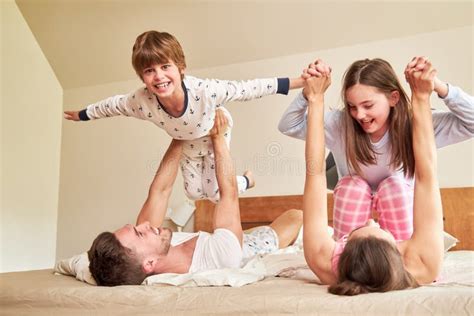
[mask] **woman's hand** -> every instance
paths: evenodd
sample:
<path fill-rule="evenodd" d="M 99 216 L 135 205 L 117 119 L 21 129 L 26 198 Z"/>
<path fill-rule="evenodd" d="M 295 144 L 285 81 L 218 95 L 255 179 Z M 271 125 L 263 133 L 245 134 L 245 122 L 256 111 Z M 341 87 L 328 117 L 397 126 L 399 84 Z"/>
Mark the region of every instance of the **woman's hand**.
<path fill-rule="evenodd" d="M 302 76 L 305 80 L 305 86 L 304 84 L 303 94 L 307 100 L 315 98 L 323 97 L 325 92 L 331 83 L 331 72 L 332 70 L 330 66 L 324 63 L 321 59 L 317 59 L 315 62 L 310 64 L 307 69 L 304 70 Z"/>
<path fill-rule="evenodd" d="M 319 100 L 324 100 L 324 94 L 327 89 L 331 83 L 331 78 L 330 74 L 326 74 L 321 77 L 313 77 L 306 79 L 303 92 L 305 97 L 308 101 Z M 314 102 L 308 102 L 312 104 Z"/>
<path fill-rule="evenodd" d="M 322 77 L 323 75 L 327 75 L 331 73 L 332 70 L 330 66 L 324 63 L 321 59 L 318 59 L 314 62 L 309 64 L 307 68 L 303 70 L 301 77 L 306 80 L 307 79 L 314 76 L 315 77 Z"/>
<path fill-rule="evenodd" d="M 405 77 L 411 88 L 413 97 L 429 98 L 435 87 L 435 81 L 437 70 L 432 66 L 431 62 L 424 58 L 416 58 L 408 64 L 405 70 Z"/>

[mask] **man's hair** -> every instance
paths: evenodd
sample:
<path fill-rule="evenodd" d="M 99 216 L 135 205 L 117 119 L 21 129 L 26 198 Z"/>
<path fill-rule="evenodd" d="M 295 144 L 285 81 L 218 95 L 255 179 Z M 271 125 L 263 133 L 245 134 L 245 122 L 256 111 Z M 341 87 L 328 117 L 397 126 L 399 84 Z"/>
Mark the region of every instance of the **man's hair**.
<path fill-rule="evenodd" d="M 349 296 L 372 292 L 384 292 L 418 287 L 419 285 L 411 274 L 405 270 L 402 257 L 394 244 L 382 239 L 371 236 L 370 237 L 356 238 L 348 241 L 339 259 L 338 268 L 338 279 L 336 284 L 329 287 L 328 291 L 333 294 Z"/>
<path fill-rule="evenodd" d="M 133 47 L 132 54 L 132 64 L 138 76 L 142 79 L 142 74 L 143 70 L 152 65 L 157 63 L 160 64 L 168 63 L 171 59 L 177 66 L 181 70 L 185 69 L 186 67 L 185 55 L 181 46 L 177 39 L 172 35 L 165 32 L 151 31 L 147 31 L 138 36 Z"/>
<path fill-rule="evenodd" d="M 377 58 L 375 59 L 367 59 L 355 61 L 346 71 L 343 77 L 343 84 L 341 96 L 345 106 L 343 125 L 346 140 L 351 140 L 346 142 L 345 146 L 346 150 L 346 158 L 348 166 L 354 170 L 356 174 L 362 175 L 360 165 L 368 165 L 376 163 L 376 153 L 372 146 L 368 135 L 351 115 L 349 106 L 346 95 L 347 90 L 357 84 L 359 84 L 375 87 L 379 92 L 383 93 L 388 97 L 393 91 L 398 91 L 400 98 L 398 102 L 395 106 L 390 108 L 388 120 L 391 156 L 390 165 L 393 169 L 402 169 L 405 176 L 413 177 L 415 165 L 412 143 L 412 108 L 409 99 L 397 77 L 396 73 L 388 62 L 382 59 Z"/>
<path fill-rule="evenodd" d="M 98 285 L 108 286 L 127 285 L 137 285 L 141 284 L 147 275 L 142 269 L 141 263 L 134 253 L 131 249 L 123 246 L 113 233 L 109 232 L 103 232 L 96 237 L 88 253 L 90 263 L 89 268 L 91 273 Z"/>

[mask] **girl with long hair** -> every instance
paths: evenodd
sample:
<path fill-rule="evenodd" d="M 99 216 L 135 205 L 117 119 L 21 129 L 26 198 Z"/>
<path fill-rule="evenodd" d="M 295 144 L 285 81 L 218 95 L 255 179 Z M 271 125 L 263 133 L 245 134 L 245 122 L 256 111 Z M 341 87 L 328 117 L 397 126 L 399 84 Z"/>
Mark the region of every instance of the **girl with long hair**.
<path fill-rule="evenodd" d="M 333 214 L 334 237 L 335 241 L 368 221 L 374 210 L 382 227 L 390 230 L 396 240 L 408 240 L 413 232 L 413 179 L 415 166 L 414 151 L 411 138 L 413 109 L 409 99 L 390 64 L 384 60 L 376 58 L 356 61 L 345 71 L 341 93 L 344 106 L 343 110 L 327 111 L 323 122 L 327 148 L 333 153 L 340 179 L 334 190 L 334 210 Z M 434 111 L 432 116 L 436 147 L 442 147 L 469 139 L 474 137 L 474 98 L 455 86 L 447 84 L 434 77 L 434 90 L 451 111 Z M 296 97 L 283 116 L 279 125 L 280 131 L 286 135 L 306 140 L 308 124 L 308 102 L 302 93 Z M 329 73 L 330 68 L 319 59 L 307 69 L 303 75 L 307 78 L 313 75 L 318 76 Z M 426 57 L 415 57 L 406 68 L 421 70 L 427 62 Z"/>

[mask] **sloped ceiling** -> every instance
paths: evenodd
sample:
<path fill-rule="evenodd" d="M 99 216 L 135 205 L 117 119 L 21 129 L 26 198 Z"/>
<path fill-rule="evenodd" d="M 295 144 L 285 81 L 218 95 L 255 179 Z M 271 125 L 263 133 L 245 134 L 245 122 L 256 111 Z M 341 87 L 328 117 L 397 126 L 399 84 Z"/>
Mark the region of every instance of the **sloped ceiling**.
<path fill-rule="evenodd" d="M 147 30 L 155 29 L 172 33 L 179 39 L 185 51 L 189 70 L 276 57 L 349 45 L 388 38 L 393 38 L 464 26 L 473 25 L 473 2 L 433 2 L 429 1 L 415 2 L 407 1 L 385 2 L 258 0 L 170 1 L 160 0 L 15 0 L 64 89 L 95 85 L 136 78 L 130 60 L 132 46 L 137 35 Z"/>

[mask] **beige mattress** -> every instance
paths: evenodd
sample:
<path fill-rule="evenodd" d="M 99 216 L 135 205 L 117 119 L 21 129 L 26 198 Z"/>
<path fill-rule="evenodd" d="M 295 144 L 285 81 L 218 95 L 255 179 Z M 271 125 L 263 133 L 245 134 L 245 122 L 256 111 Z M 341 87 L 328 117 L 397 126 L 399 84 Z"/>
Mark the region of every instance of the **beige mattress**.
<path fill-rule="evenodd" d="M 340 297 L 328 294 L 326 286 L 318 285 L 301 280 L 272 277 L 259 282 L 238 288 L 224 287 L 199 287 L 151 286 L 123 286 L 112 288 L 92 286 L 81 282 L 72 277 L 52 274 L 52 270 L 41 270 L 0 274 L 0 314 L 13 315 L 43 315 L 118 314 L 153 315 L 162 314 L 169 315 L 192 314 L 265 314 L 269 315 L 288 314 L 341 315 L 474 315 L 474 251 L 453 251 L 446 254 L 442 275 L 439 283 L 411 290 L 361 295 L 354 297 Z"/>

